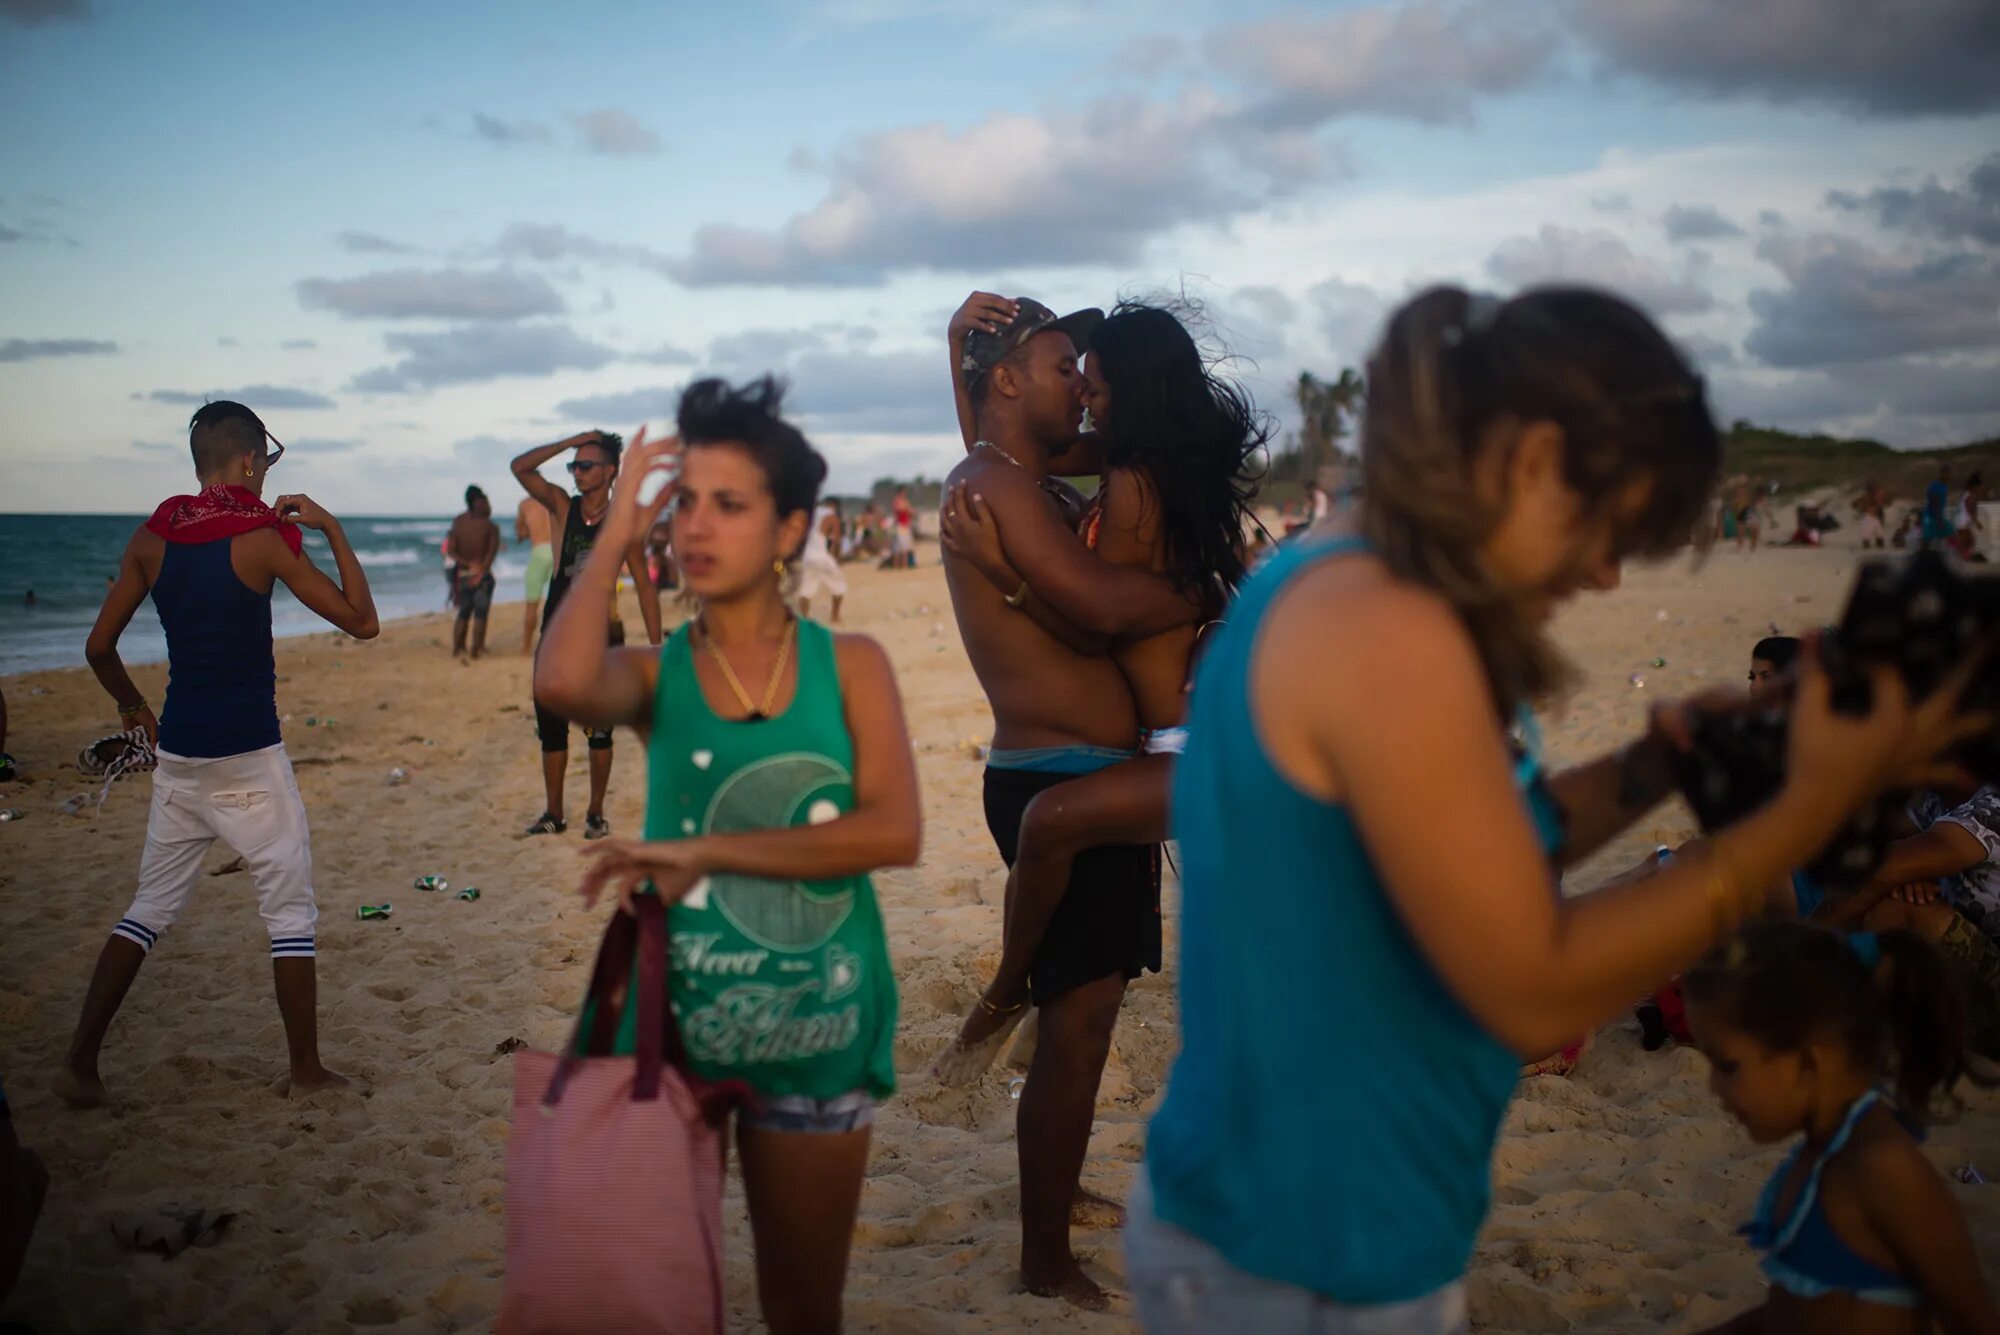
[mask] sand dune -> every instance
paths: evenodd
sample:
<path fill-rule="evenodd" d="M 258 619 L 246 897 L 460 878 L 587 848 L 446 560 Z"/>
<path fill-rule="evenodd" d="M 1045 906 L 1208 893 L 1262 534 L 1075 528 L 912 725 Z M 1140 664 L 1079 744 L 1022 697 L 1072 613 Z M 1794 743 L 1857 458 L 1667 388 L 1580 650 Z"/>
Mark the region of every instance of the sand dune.
<path fill-rule="evenodd" d="M 109 705 L 84 671 L 10 678 L 11 748 L 32 778 L 0 792 L 26 819 L 0 826 L 0 1063 L 23 1139 L 48 1157 L 55 1187 L 20 1288 L 1 1316 L 59 1331 L 458 1331 L 489 1327 L 501 1286 L 503 1168 L 511 1063 L 495 1049 L 513 1039 L 548 1048 L 565 1035 L 601 925 L 572 896 L 579 839 L 514 840 L 541 805 L 525 660 L 511 655 L 459 668 L 441 648 L 449 626 L 434 618 L 394 625 L 371 645 L 323 635 L 279 644 L 281 712 L 314 827 L 320 922 L 322 1045 L 329 1063 L 367 1082 L 370 1096 L 287 1102 L 267 1090 L 284 1062 L 261 925 L 244 875 L 208 878 L 143 972 L 105 1053 L 111 1108 L 71 1114 L 46 1093 L 96 951 L 128 902 L 146 818 L 145 779 L 120 784 L 101 813 L 64 817 L 56 803 L 87 788 L 69 765 L 80 745 L 110 729 Z M 1091 1317 L 1012 1292 L 1014 1145 L 1004 1074 L 969 1092 L 937 1091 L 921 1073 L 996 958 L 1002 873 L 985 831 L 970 740 L 984 740 L 991 722 L 957 640 L 936 566 L 911 574 L 853 572 L 852 623 L 881 637 L 898 664 L 924 783 L 928 835 L 923 865 L 878 880 L 902 986 L 901 1095 L 881 1112 L 848 1293 L 851 1329 L 890 1332 L 1128 1329 L 1129 1309 Z M 1753 1255 L 1732 1235 L 1776 1155 L 1752 1146 L 1709 1096 L 1694 1052 L 1643 1053 L 1630 1026 L 1612 1026 L 1571 1077 L 1529 1081 L 1518 1095 L 1495 1166 L 1496 1203 L 1469 1279 L 1477 1328 L 1494 1331 L 1695 1329 L 1749 1303 L 1759 1287 Z M 1773 622 L 1790 631 L 1834 617 L 1854 552 L 1774 551 L 1632 574 L 1624 589 L 1579 603 L 1560 628 L 1587 673 L 1585 686 L 1547 728 L 1557 760 L 1594 755 L 1637 727 L 1647 700 L 1742 678 L 1749 646 Z M 1126 1190 L 1175 1047 L 1171 974 L 1133 988 L 1104 1085 L 1085 1185 L 1115 1196 Z M 221 1244 L 167 1261 L 120 1252 L 107 1225 L 121 1211 L 168 1199 L 242 1211 Z M 1930 1141 L 1939 1165 L 1976 1164 L 2000 1179 L 2000 1099 L 1976 1094 L 1965 1117 Z M 729 1300 L 735 1329 L 757 1329 L 747 1223 L 733 1182 L 729 1202 Z M 1572 877 L 1580 886 L 1691 830 L 1678 806 L 1633 832 Z M 638 832 L 644 779 L 638 746 L 621 738 L 609 814 L 618 832 Z M 2000 1187 L 1958 1187 L 1991 1275 L 2000 1277 Z M 414 891 L 411 879 L 432 872 L 483 890 L 477 903 Z M 1082 1237 L 1102 1277 L 1123 1279 L 1116 1235 Z M 356 921 L 357 905 L 388 901 L 390 920 Z M 570 793 L 581 812 L 584 752 L 576 748 Z M 163 669 L 135 673 L 157 701 Z M 495 614 L 506 643 L 517 609 Z"/>

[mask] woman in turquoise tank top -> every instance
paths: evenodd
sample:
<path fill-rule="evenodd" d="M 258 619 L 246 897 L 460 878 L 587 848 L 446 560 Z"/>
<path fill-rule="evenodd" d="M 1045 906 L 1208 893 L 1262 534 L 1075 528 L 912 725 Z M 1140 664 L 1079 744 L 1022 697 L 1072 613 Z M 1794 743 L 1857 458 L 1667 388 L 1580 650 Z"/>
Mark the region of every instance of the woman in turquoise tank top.
<path fill-rule="evenodd" d="M 921 823 L 915 768 L 894 675 L 879 644 L 795 618 L 783 597 L 785 566 L 801 549 L 826 463 L 779 414 L 781 391 L 769 378 L 735 389 L 716 379 L 690 385 L 679 405 L 679 439 L 630 447 L 605 532 L 548 630 L 536 671 L 536 700 L 589 727 L 631 726 L 647 739 L 649 777 L 644 841 L 608 840 L 590 847 L 584 895 L 656 893 L 671 901 L 673 1006 L 696 1073 L 747 1082 L 758 1098 L 738 1116 L 737 1141 L 755 1242 L 760 1303 L 772 1331 L 836 1330 L 876 1101 L 894 1092 L 895 983 L 870 871 L 917 860 Z M 621 553 L 671 502 L 676 561 L 701 610 L 659 649 L 607 649 L 603 637 Z M 629 1051 L 634 1017 L 627 1015 L 621 1041 Z"/>
<path fill-rule="evenodd" d="M 1664 710 L 1635 744 L 1545 781 L 1522 712 L 1565 680 L 1546 625 L 1555 608 L 1583 590 L 1615 588 L 1621 561 L 1679 550 L 1703 515 L 1722 457 L 1699 377 L 1644 314 L 1601 291 L 1544 287 L 1504 302 L 1438 287 L 1393 315 L 1370 362 L 1361 447 L 1365 492 L 1351 532 L 1314 531 L 1283 549 L 1245 586 L 1198 674 L 1171 811 L 1183 855 L 1181 1046 L 1129 1203 L 1128 1268 L 1148 1330 L 1463 1332 L 1469 1320 L 1460 1279 L 1488 1204 L 1491 1152 L 1520 1066 L 1608 1020 L 1731 932 L 1866 799 L 1915 773 L 1965 729 L 1945 699 L 1912 707 L 1893 675 L 1877 681 L 1868 717 L 1834 714 L 1824 674 L 1808 665 L 1793 709 L 1787 786 L 1769 806 L 1643 879 L 1565 901 L 1557 877 L 1667 796 L 1678 714 Z"/>

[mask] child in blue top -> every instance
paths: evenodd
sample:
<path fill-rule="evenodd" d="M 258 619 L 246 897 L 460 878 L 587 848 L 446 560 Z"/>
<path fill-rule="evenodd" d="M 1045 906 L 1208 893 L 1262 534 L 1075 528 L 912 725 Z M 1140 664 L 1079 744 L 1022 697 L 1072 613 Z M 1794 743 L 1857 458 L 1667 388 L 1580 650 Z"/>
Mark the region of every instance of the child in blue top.
<path fill-rule="evenodd" d="M 1892 1333 L 1930 1331 L 1934 1318 L 1953 1332 L 2000 1332 L 2000 1316 L 1984 1283 L 1966 1226 L 1943 1178 L 1924 1156 L 1916 1133 L 1936 1096 L 1949 1093 L 1962 1062 L 1962 1010 L 1941 958 L 1927 942 L 1907 932 L 1847 937 L 1804 924 L 1776 921 L 1753 924 L 1689 973 L 1685 981 L 1691 1027 L 1711 1066 L 1711 1087 L 1759 1143 L 1804 1136 L 1767 1185 L 1745 1234 L 1765 1253 L 1763 1268 L 1772 1283 L 1764 1304 L 1720 1328 L 1730 1332 Z"/>

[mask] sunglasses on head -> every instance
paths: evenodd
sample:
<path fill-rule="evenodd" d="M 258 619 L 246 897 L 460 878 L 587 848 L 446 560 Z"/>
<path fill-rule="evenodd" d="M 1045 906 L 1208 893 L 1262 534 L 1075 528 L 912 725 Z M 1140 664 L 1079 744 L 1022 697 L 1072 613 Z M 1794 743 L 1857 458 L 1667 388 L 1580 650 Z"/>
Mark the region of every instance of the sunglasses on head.
<path fill-rule="evenodd" d="M 265 455 L 264 464 L 267 470 L 278 462 L 285 452 L 285 447 L 250 410 L 239 404 L 225 402 L 206 405 L 195 414 L 190 426 L 208 425 L 221 420 L 237 418 L 254 423 L 272 447 Z"/>

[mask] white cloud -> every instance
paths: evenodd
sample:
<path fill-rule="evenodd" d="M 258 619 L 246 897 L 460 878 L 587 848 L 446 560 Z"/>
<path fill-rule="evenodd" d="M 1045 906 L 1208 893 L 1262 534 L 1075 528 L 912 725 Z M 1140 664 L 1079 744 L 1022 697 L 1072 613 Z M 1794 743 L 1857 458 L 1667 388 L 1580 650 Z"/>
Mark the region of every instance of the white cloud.
<path fill-rule="evenodd" d="M 515 223 L 504 229 L 497 244 L 500 253 L 510 258 L 522 258 L 544 263 L 572 260 L 638 268 L 664 275 L 671 273 L 673 261 L 667 256 L 642 245 L 605 241 L 571 231 L 562 224 Z"/>
<path fill-rule="evenodd" d="M 620 156 L 651 154 L 659 151 L 661 143 L 659 135 L 621 109 L 605 108 L 570 115 L 569 120 L 591 152 L 607 155 Z"/>
<path fill-rule="evenodd" d="M 306 279 L 295 285 L 302 308 L 324 310 L 348 319 L 397 319 L 420 318 L 512 321 L 530 316 L 560 313 L 566 308 L 561 297 L 545 278 L 508 269 L 473 271 L 453 268 L 429 271 L 410 269 L 384 271 L 347 279 Z"/>
<path fill-rule="evenodd" d="M 1657 263 L 1636 254 L 1624 241 L 1604 229 L 1579 229 L 1546 223 L 1535 236 L 1510 238 L 1495 249 L 1486 266 L 1494 278 L 1514 288 L 1552 282 L 1588 284 L 1608 288 L 1657 314 L 1698 313 L 1714 307 L 1714 297 L 1688 279 L 1674 276 Z"/>
<path fill-rule="evenodd" d="M 26 26 L 66 20 L 79 21 L 90 19 L 92 13 L 88 0 L 0 0 L 0 20 Z"/>
<path fill-rule="evenodd" d="M 1862 113 L 1905 115 L 2000 109 L 2000 6 L 1986 0 L 1726 0 L 1560 0 L 1575 30 L 1614 66 L 1695 91 L 1752 96 L 1779 102 L 1819 102 Z"/>
<path fill-rule="evenodd" d="M 143 395 L 133 394 L 133 399 L 143 398 L 155 402 L 187 406 L 197 406 L 214 401 L 232 401 L 244 404 L 259 412 L 275 409 L 306 410 L 330 409 L 336 406 L 332 399 L 312 391 L 297 388 L 257 384 L 234 389 L 219 389 L 200 391 L 155 390 Z"/>
<path fill-rule="evenodd" d="M 1746 341 L 1747 351 L 1773 366 L 1808 367 L 1870 361 L 1914 354 L 2000 347 L 2000 254 L 1894 254 L 1833 234 L 1798 235 L 1786 233 L 1764 238 L 1757 253 L 1784 274 L 1788 287 L 1756 291 L 1749 300 L 1758 322 Z"/>
<path fill-rule="evenodd" d="M 1847 191 L 1831 191 L 1827 201 L 1840 211 L 1872 213 L 1883 226 L 1948 241 L 1972 241 L 2000 247 L 2000 151 L 1995 151 L 1968 171 L 1964 186 L 1945 186 L 1933 175 L 1919 187 L 1878 187 L 1863 194 Z"/>
<path fill-rule="evenodd" d="M 113 341 L 88 339 L 30 339 L 11 338 L 0 341 L 0 363 L 29 361 L 58 357 L 111 354 L 118 352 L 118 345 Z"/>
<path fill-rule="evenodd" d="M 602 393 L 564 400 L 555 405 L 554 414 L 567 423 L 596 422 L 672 422 L 682 385 L 676 384 Z"/>
<path fill-rule="evenodd" d="M 418 248 L 375 233 L 360 230 L 348 229 L 337 234 L 336 240 L 341 247 L 349 253 L 368 254 L 419 254 Z"/>
<path fill-rule="evenodd" d="M 513 122 L 475 112 L 472 117 L 474 133 L 482 140 L 496 145 L 507 146 L 524 143 L 547 142 L 552 136 L 547 126 L 538 122 L 528 121 Z"/>
<path fill-rule="evenodd" d="M 1743 235 L 1743 229 L 1722 215 L 1718 209 L 1705 205 L 1677 205 L 1668 208 L 1662 218 L 1663 227 L 1669 240 L 1677 242 L 1724 239 Z"/>
<path fill-rule="evenodd" d="M 1513 92 L 1543 75 L 1560 42 L 1537 8 L 1516 3 L 1446 3 L 1441 0 L 1408 1 L 1322 15 L 1290 14 L 1220 30 L 1206 44 L 1213 61 L 1253 90 L 1252 118 L 1266 125 L 1313 125 L 1342 114 L 1373 113 L 1432 123 L 1470 121 L 1475 98 Z"/>
<path fill-rule="evenodd" d="M 986 271 L 1018 264 L 1134 263 L 1148 236 L 1179 223 L 1224 218 L 1251 206 L 1259 194 L 1217 168 L 1224 126 L 1219 107 L 1208 95 L 1190 92 L 1168 103 L 1124 95 L 1097 99 L 1070 116 L 993 115 L 959 132 L 937 124 L 874 133 L 832 156 L 827 193 L 817 205 L 773 230 L 712 223 L 697 229 L 689 257 L 673 266 L 674 275 L 690 286 L 729 284 L 847 285 L 879 283 L 891 269 Z"/>
<path fill-rule="evenodd" d="M 448 385 L 485 382 L 508 377 L 544 377 L 566 369 L 597 369 L 617 359 L 614 350 L 583 338 L 564 325 L 464 325 L 434 333 L 394 333 L 383 340 L 390 351 L 404 354 L 399 362 L 356 375 L 351 388 L 370 393 L 412 392 Z"/>

